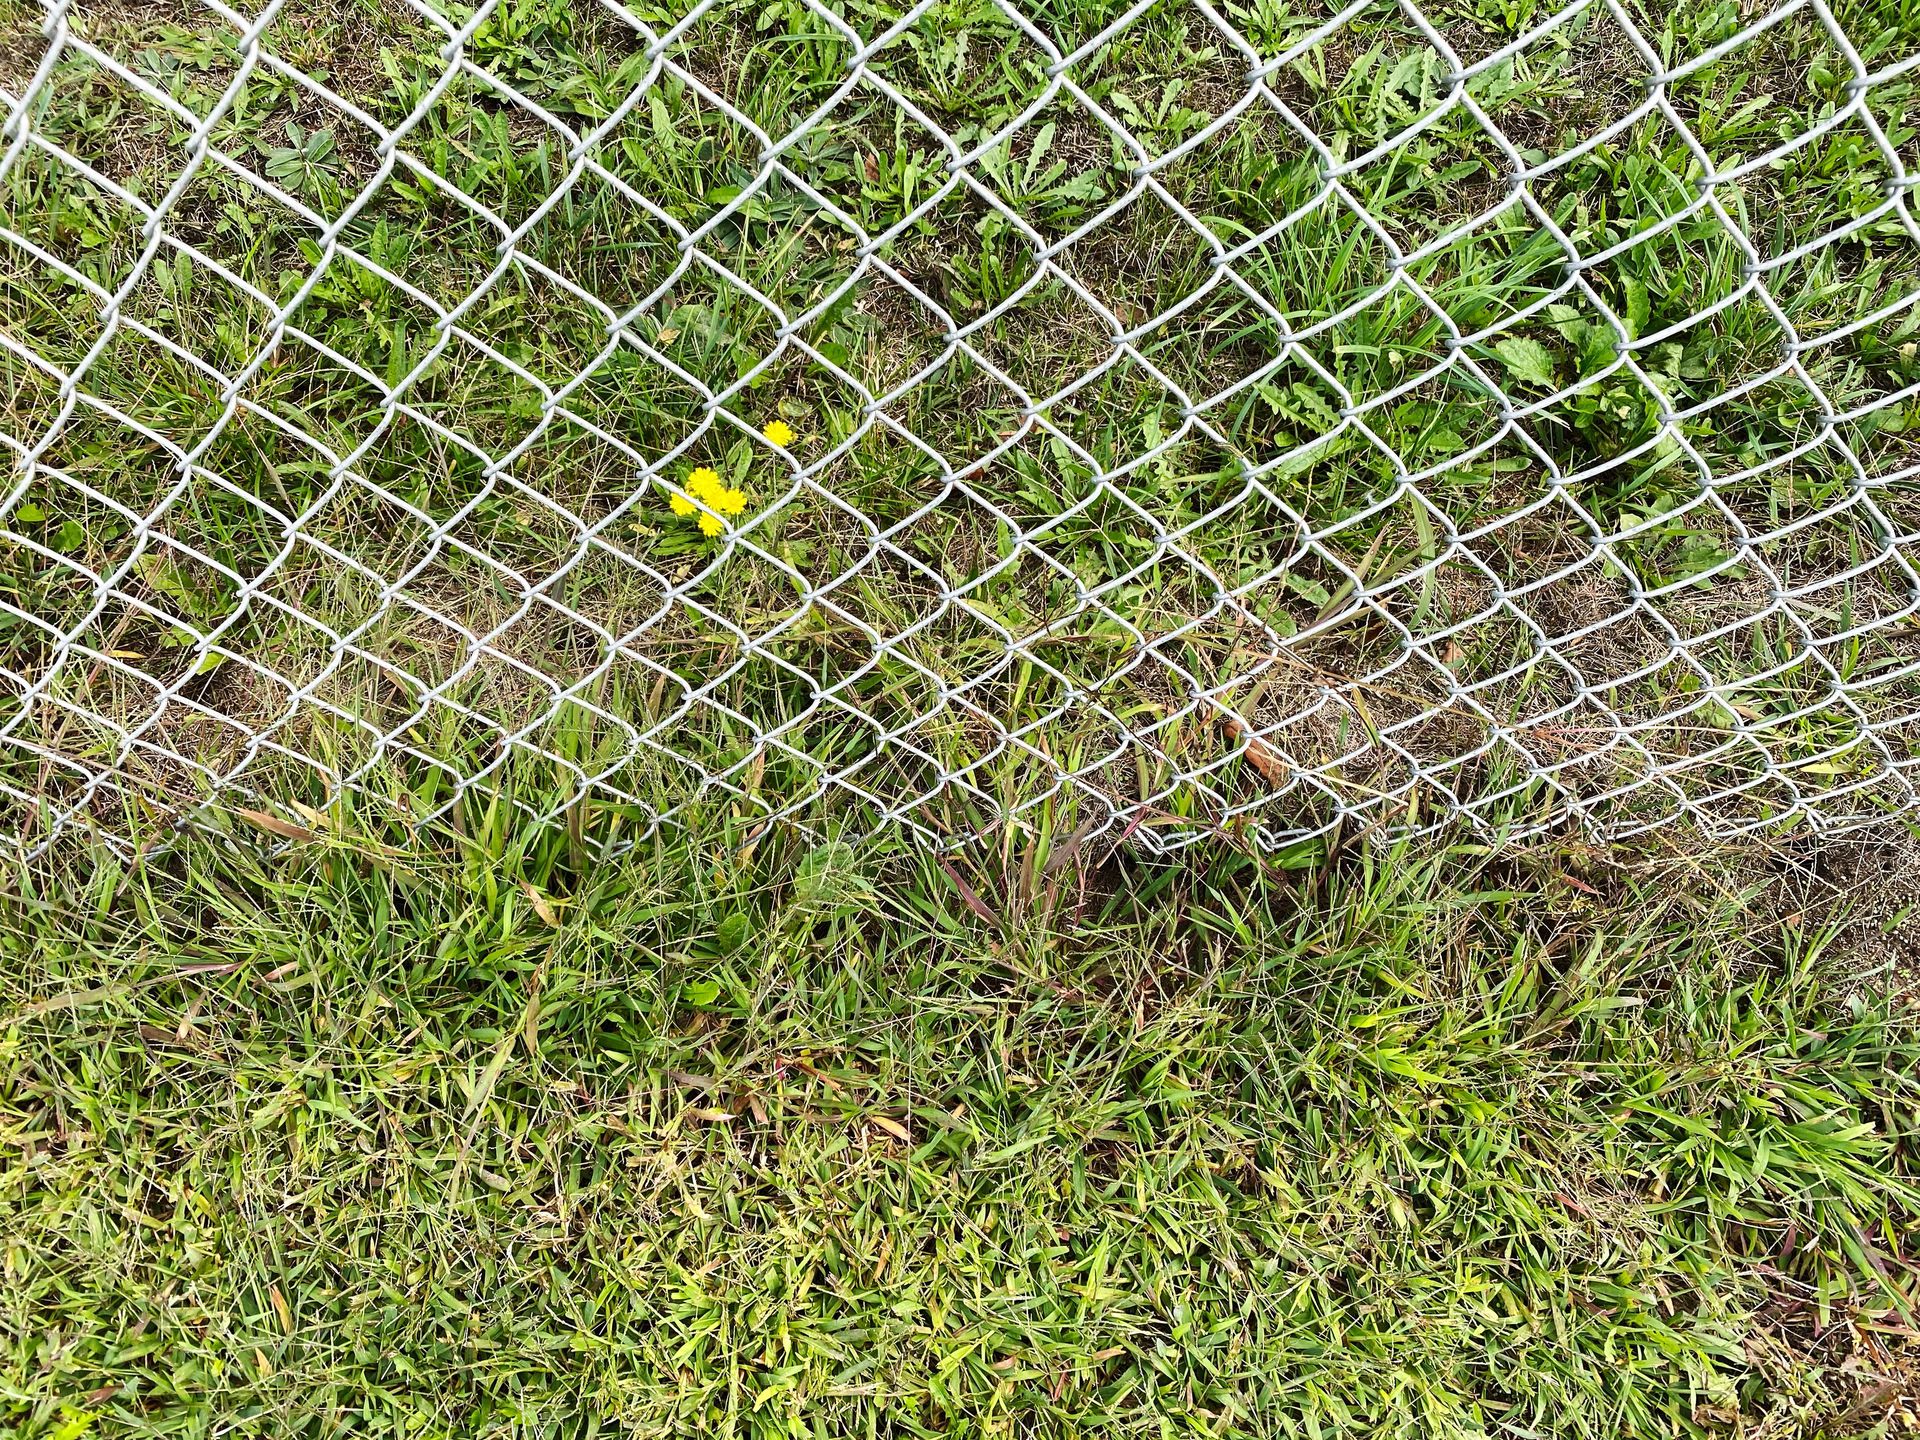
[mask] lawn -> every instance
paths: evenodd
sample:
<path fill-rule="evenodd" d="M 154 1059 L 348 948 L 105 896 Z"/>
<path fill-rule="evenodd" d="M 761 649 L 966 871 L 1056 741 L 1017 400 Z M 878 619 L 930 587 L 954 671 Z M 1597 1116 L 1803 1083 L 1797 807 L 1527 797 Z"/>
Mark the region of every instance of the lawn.
<path fill-rule="evenodd" d="M 0 908 L 0 1433 L 9 1437 L 1174 1436 L 1892 1440 L 1920 1428 L 1920 861 L 1897 822 L 1920 773 L 1920 228 L 1909 214 L 1920 3 L 1355 4 L 1340 15 L 1277 0 L 809 2 L 293 0 L 257 13 L 133 0 L 0 4 Z"/>
<path fill-rule="evenodd" d="M 1428 850 L 1354 844 L 1317 868 L 1278 872 L 1220 846 L 1176 864 L 1007 844 L 951 857 L 735 830 L 576 868 L 563 834 L 530 842 L 498 806 L 457 839 L 370 833 L 344 818 L 280 847 L 196 839 L 129 869 L 92 850 L 13 872 L 0 927 L 0 1428 L 11 1436 L 1152 1435 L 1870 1439 L 1909 1434 L 1920 1399 L 1914 1258 L 1920 1254 L 1920 1014 L 1914 1006 L 1914 855 L 1846 912 L 1830 888 L 1899 850 L 1605 852 L 1574 844 Z"/>

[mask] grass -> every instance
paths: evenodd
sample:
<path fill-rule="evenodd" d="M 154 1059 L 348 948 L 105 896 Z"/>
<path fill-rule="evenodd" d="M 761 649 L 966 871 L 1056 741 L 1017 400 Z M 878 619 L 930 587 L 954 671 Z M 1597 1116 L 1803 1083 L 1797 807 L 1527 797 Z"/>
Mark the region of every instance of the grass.
<path fill-rule="evenodd" d="M 343 811 L 281 849 L 198 836 L 129 868 L 106 849 L 72 850 L 15 870 L 0 905 L 0 1430 L 11 1436 L 1106 1435 L 1889 1439 L 1912 1431 L 1920 1398 L 1914 1259 L 1920 1236 L 1920 1036 L 1907 971 L 1860 975 L 1858 934 L 1804 882 L 1821 855 L 1362 846 L 1288 873 L 1218 847 L 1175 865 L 1064 847 L 1049 861 L 1019 839 L 947 860 L 772 831 L 646 842 L 617 861 L 576 867 L 565 835 L 527 829 L 469 796 L 464 838 L 365 829 Z M 1912 923 L 1893 913 L 1868 938 L 1910 948 Z"/>
<path fill-rule="evenodd" d="M 475 25 L 451 74 L 441 48 L 474 12 L 356 0 L 288 0 L 261 30 L 255 65 L 217 11 L 79 0 L 44 77 L 37 9 L 0 0 L 0 83 L 17 118 L 0 171 L 0 620 L 0 831 L 21 836 L 0 899 L 0 1424 L 6 1436 L 1189 1435 L 1889 1440 L 1920 1425 L 1920 1036 L 1911 997 L 1914 895 L 1890 879 L 1849 922 L 1805 878 L 1893 863 L 1894 843 L 1847 858 L 1804 832 L 1912 798 L 1920 234 L 1906 208 L 1920 14 L 1908 0 L 1834 4 L 1869 86 L 1809 5 L 1685 74 L 1641 120 L 1646 57 L 1604 9 L 1532 39 L 1437 119 L 1452 74 L 1548 18 L 1531 0 L 1438 0 L 1421 7 L 1451 58 L 1398 6 L 1361 7 L 1339 28 L 1285 0 L 1221 0 L 1245 52 L 1186 4 L 1130 8 L 1107 0 L 938 3 L 852 72 L 848 60 L 901 15 L 884 3 L 626 4 L 509 0 Z M 1627 8 L 1664 67 L 1712 52 L 1760 11 L 1644 0 Z M 717 538 L 672 504 L 702 466 L 746 498 Z M 1570 842 L 1567 815 L 1648 831 L 1631 855 Z M 1745 850 L 1700 849 L 1678 817 L 1765 832 Z M 1463 809 L 1484 823 L 1416 843 L 1386 837 Z M 1276 101 L 1235 112 L 1259 57 Z M 657 73 L 646 40 L 686 21 Z"/>
<path fill-rule="evenodd" d="M 1669 86 L 1673 109 L 1574 149 L 1631 113 L 1648 68 L 1619 25 L 1596 9 L 1474 77 L 1467 94 L 1537 173 L 1530 206 L 1508 196 L 1509 159 L 1464 108 L 1428 126 L 1451 64 L 1390 4 L 1319 35 L 1320 13 L 1269 0 L 1225 7 L 1298 124 L 1266 101 L 1177 154 L 1245 96 L 1248 59 L 1188 6 L 1159 5 L 1079 58 L 1050 102 L 1047 53 L 992 4 L 942 0 L 847 81 L 853 40 L 802 3 L 712 6 L 676 35 L 673 70 L 650 78 L 645 43 L 684 12 L 511 0 L 478 26 L 443 91 L 445 30 L 378 0 L 315 0 L 279 11 L 243 84 L 238 32 L 220 20 L 104 1 L 80 5 L 0 183 L 0 328 L 10 442 L 36 459 L 7 493 L 0 575 L 1 780 L 33 837 L 70 812 L 120 825 L 119 793 L 148 827 L 222 797 L 323 807 L 344 777 L 411 817 L 441 816 L 474 783 L 556 816 L 583 807 L 638 832 L 709 806 L 905 822 L 949 838 L 1036 804 L 1160 843 L 1257 823 L 1276 844 L 1354 812 L 1394 821 L 1454 809 L 1772 827 L 1873 815 L 1910 798 L 1915 713 L 1912 443 L 1920 245 L 1886 153 L 1913 157 L 1909 75 L 1884 77 L 1849 114 L 1851 68 L 1809 8 Z M 1468 63 L 1547 18 L 1533 3 L 1442 0 L 1422 12 Z M 1705 53 L 1753 17 L 1726 3 L 1632 11 L 1665 64 Z M 1876 74 L 1917 52 L 1920 20 L 1903 1 L 1838 6 L 1838 23 Z M 750 508 L 716 541 L 670 506 L 700 464 L 742 488 Z M 1033 22 L 1065 54 L 1125 13 L 1114 0 L 1052 0 Z M 4 84 L 24 95 L 34 15 L 16 6 Z M 1701 194 L 1702 153 L 1723 172 L 1783 146 L 1781 157 Z M 757 189 L 762 150 L 828 106 Z M 978 159 L 963 184 L 918 112 Z M 1321 170 L 1390 145 L 1326 197 Z M 878 37 L 895 11 L 853 6 L 853 30 Z M 399 161 L 382 170 L 380 128 L 406 125 Z M 1559 235 L 1594 262 L 1571 290 Z M 759 436 L 777 418 L 800 437 L 784 451 Z M 200 125 L 222 161 L 188 165 Z"/>

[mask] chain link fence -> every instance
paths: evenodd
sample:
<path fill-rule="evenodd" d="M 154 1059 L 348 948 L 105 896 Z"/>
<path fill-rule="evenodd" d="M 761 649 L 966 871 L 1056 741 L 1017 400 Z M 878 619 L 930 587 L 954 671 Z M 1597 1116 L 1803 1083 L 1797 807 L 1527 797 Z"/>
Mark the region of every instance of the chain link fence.
<path fill-rule="evenodd" d="M 0 357 L 10 469 L 0 500 L 0 826 L 30 850 L 75 827 L 119 844 L 238 808 L 317 828 L 343 803 L 422 825 L 485 801 L 627 839 L 713 811 L 954 841 L 1009 824 L 1171 848 L 1226 832 L 1284 848 L 1348 823 L 1412 831 L 1463 817 L 1517 836 L 1572 822 L 1615 836 L 1681 822 L 1715 833 L 1854 825 L 1913 807 L 1920 773 L 1919 368 L 1920 233 L 1910 212 L 1920 25 L 1894 8 L 1442 0 L 1315 9 L 1277 0 L 1030 0 L 399 3 L 281 0 L 262 9 L 67 1 L 9 13 L 0 55 Z"/>

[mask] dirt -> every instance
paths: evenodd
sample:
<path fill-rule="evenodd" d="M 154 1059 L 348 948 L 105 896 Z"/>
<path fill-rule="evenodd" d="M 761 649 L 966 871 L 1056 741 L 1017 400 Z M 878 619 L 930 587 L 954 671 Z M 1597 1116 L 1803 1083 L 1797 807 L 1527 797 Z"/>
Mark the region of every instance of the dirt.
<path fill-rule="evenodd" d="M 1816 860 L 1816 875 L 1822 887 L 1809 899 L 1807 923 L 1840 924 L 1842 931 L 1827 953 L 1829 962 L 1866 983 L 1882 986 L 1920 1005 L 1920 832 L 1893 824 L 1831 841 Z"/>
<path fill-rule="evenodd" d="M 40 29 L 40 15 L 35 7 L 8 0 L 0 8 L 0 87 L 15 97 L 22 95 L 36 72 L 46 47 Z"/>

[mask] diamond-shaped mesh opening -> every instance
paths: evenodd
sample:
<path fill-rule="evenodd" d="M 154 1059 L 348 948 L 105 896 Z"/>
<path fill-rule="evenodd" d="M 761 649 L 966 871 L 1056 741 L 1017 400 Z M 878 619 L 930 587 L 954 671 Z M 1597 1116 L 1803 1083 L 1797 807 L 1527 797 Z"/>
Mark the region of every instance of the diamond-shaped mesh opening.
<path fill-rule="evenodd" d="M 1301 196 L 1297 205 L 1229 248 L 1225 262 L 1234 280 L 1258 301 L 1275 309 L 1295 335 L 1311 335 L 1383 293 L 1395 280 L 1392 250 L 1374 222 L 1341 192 L 1319 185 Z"/>
<path fill-rule="evenodd" d="M 738 20 L 721 6 L 684 31 L 673 56 L 673 67 L 710 93 L 714 101 L 777 143 L 802 128 L 806 119 L 835 95 L 852 67 L 854 49 L 845 32 L 811 10 L 796 6 L 778 17 L 777 43 L 741 46 Z"/>

